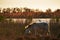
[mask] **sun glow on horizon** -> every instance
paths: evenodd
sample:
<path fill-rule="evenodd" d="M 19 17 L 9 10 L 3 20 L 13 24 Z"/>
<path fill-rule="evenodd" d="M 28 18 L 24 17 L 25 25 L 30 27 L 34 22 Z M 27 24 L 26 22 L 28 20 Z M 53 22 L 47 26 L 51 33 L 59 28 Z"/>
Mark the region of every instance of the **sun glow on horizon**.
<path fill-rule="evenodd" d="M 60 0 L 1 0 L 0 3 L 0 7 L 5 8 L 9 7 L 8 8 L 20 7 L 18 8 L 23 7 L 28 7 L 29 8 L 42 10 L 44 11 L 49 8 L 53 10 L 51 11 L 53 11 L 60 8 Z"/>

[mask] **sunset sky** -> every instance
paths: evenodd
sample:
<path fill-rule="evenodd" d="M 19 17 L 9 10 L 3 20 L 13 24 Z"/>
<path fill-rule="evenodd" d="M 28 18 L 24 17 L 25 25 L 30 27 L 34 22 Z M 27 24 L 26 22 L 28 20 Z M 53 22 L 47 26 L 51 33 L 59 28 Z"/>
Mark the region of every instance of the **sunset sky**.
<path fill-rule="evenodd" d="M 60 0 L 0 0 L 0 6 L 1 8 L 12 7 L 26 7 L 36 9 L 42 9 L 43 11 L 49 8 L 53 9 L 51 10 L 60 9 Z"/>

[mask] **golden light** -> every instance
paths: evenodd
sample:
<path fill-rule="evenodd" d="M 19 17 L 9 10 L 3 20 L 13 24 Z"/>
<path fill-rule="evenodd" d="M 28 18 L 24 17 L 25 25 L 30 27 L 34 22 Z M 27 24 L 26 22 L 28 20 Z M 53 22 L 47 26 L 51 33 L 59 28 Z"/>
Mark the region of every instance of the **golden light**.
<path fill-rule="evenodd" d="M 20 7 L 18 8 L 22 7 L 26 7 L 36 9 L 42 9 L 44 11 L 49 8 L 51 8 L 54 12 L 55 9 L 60 8 L 60 0 L 0 0 L 0 7 L 4 8 L 11 7 L 9 8 L 14 7 Z"/>

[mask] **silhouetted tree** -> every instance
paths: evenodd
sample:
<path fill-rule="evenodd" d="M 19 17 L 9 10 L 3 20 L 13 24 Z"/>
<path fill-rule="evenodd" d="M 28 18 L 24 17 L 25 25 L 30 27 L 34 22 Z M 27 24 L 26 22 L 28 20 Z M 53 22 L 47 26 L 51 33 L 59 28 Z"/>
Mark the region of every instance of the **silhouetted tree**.
<path fill-rule="evenodd" d="M 6 13 L 6 8 L 3 8 L 2 13 Z"/>
<path fill-rule="evenodd" d="M 10 10 L 12 9 L 8 8 L 6 10 L 7 13 L 10 13 Z"/>
<path fill-rule="evenodd" d="M 1 13 L 2 13 L 1 10 L 2 11 L 0 7 L 0 12 Z"/>
<path fill-rule="evenodd" d="M 30 9 L 28 8 L 24 8 L 25 12 L 30 12 Z"/>
<path fill-rule="evenodd" d="M 47 9 L 46 12 L 48 13 L 52 12 L 51 9 Z"/>
<path fill-rule="evenodd" d="M 17 8 L 17 11 L 19 12 L 23 11 L 21 9 Z"/>
<path fill-rule="evenodd" d="M 13 13 L 16 13 L 16 8 L 13 8 Z"/>

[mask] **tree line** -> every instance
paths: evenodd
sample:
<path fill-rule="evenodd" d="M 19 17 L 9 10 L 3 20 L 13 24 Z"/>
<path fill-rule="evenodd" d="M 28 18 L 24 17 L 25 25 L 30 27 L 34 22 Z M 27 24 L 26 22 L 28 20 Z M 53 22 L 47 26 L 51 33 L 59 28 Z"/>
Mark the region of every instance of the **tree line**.
<path fill-rule="evenodd" d="M 47 9 L 45 12 L 38 10 L 40 9 L 36 9 L 24 8 L 2 8 L 4 9 L 0 9 L 0 16 L 3 16 L 7 18 L 57 18 L 55 17 L 59 18 L 60 16 L 60 9 L 56 9 L 56 10 L 52 12 L 52 10 L 51 9 Z"/>

